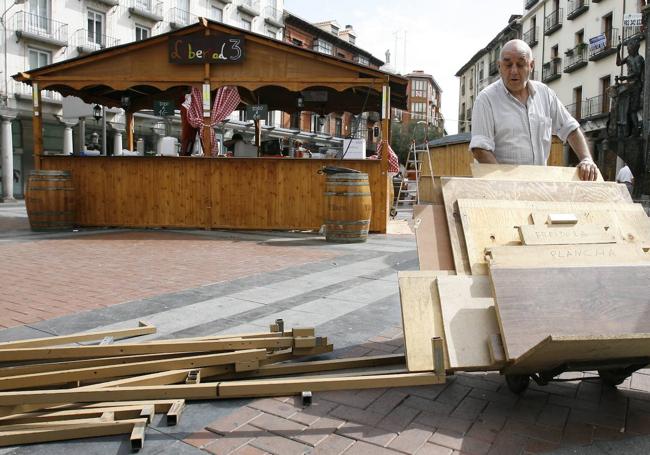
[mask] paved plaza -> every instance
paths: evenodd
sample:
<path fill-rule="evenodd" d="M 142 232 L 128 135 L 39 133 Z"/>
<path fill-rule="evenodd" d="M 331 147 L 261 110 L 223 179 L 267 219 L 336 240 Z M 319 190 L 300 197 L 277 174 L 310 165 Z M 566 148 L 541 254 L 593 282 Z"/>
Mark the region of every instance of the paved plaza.
<path fill-rule="evenodd" d="M 313 326 L 333 343 L 336 351 L 320 359 L 403 352 L 397 272 L 419 269 L 413 234 L 373 235 L 366 244 L 327 244 L 322 237 L 312 233 L 100 229 L 56 234 L 30 232 L 22 203 L 0 204 L 0 271 L 3 277 L 0 298 L 0 341 L 136 326 L 140 320 L 156 325 L 158 332 L 137 340 L 184 337 L 268 330 L 269 323 L 281 317 L 287 326 Z M 511 393 L 498 373 L 464 373 L 448 377 L 447 384 L 436 386 L 315 393 L 312 406 L 304 407 L 295 397 L 193 402 L 187 406 L 178 425 L 167 427 L 160 415 L 147 430 L 143 454 L 151 454 L 374 454 L 629 454 L 650 454 L 650 369 L 637 372 L 617 389 L 602 386 L 597 378 L 556 383 L 543 387 L 533 385 L 519 397 Z M 0 454 L 119 454 L 131 452 L 127 436 L 109 437 L 0 449 Z"/>

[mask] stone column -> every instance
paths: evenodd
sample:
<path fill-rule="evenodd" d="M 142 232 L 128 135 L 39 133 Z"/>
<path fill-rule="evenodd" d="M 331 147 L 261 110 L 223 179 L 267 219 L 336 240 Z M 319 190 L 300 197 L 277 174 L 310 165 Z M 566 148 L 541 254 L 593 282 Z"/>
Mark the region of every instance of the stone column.
<path fill-rule="evenodd" d="M 122 135 L 126 130 L 124 124 L 115 122 L 108 122 L 113 132 L 113 156 L 121 156 L 123 148 L 122 139 Z"/>
<path fill-rule="evenodd" d="M 3 201 L 8 202 L 14 200 L 14 185 L 13 175 L 14 171 L 13 154 L 13 147 L 12 128 L 11 121 L 16 118 L 17 113 L 15 111 L 3 110 L 0 113 L 0 120 L 1 124 L 0 131 L 0 135 L 2 138 L 1 159 L 2 167 L 2 187 Z"/>
<path fill-rule="evenodd" d="M 74 151 L 73 140 L 73 133 L 72 128 L 78 123 L 79 119 L 66 119 L 62 117 L 56 116 L 60 123 L 64 125 L 63 146 L 63 155 L 72 155 Z"/>

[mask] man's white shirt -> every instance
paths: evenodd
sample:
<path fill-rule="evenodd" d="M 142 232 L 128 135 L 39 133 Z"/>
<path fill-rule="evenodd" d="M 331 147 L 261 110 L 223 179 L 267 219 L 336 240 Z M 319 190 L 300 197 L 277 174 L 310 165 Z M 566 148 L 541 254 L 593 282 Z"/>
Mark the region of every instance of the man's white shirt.
<path fill-rule="evenodd" d="M 525 105 L 513 96 L 507 89 L 501 78 L 480 92 L 473 106 L 472 119 L 472 136 L 469 149 L 480 148 L 493 152 L 499 164 L 526 164 L 545 165 L 549 157 L 553 133 L 565 143 L 570 133 L 579 127 L 579 123 L 572 117 L 553 91 L 541 82 L 528 80 L 529 97 Z"/>

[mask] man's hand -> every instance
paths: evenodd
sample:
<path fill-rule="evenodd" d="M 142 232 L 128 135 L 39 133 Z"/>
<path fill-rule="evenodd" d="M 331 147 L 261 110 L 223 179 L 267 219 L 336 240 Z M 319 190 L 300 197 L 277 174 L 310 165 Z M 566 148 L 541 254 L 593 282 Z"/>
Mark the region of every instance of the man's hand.
<path fill-rule="evenodd" d="M 588 157 L 584 157 L 581 161 L 577 166 L 580 179 L 584 181 L 595 181 L 598 175 L 598 169 L 592 158 Z"/>

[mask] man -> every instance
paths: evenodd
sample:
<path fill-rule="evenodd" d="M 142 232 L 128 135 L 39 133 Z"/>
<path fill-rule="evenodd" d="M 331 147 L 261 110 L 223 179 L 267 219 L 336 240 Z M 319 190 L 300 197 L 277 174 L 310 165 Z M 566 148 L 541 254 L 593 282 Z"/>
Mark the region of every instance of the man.
<path fill-rule="evenodd" d="M 470 147 L 475 158 L 482 163 L 521 164 L 546 165 L 550 151 L 553 132 L 564 142 L 568 142 L 580 161 L 577 167 L 581 180 L 596 180 L 598 169 L 592 158 L 578 122 L 571 116 L 552 90 L 542 83 L 528 79 L 535 65 L 530 47 L 523 40 L 511 40 L 505 44 L 501 51 L 499 62 L 500 79 L 483 90 L 478 96 L 473 107 L 472 122 L 472 136 Z"/>
<path fill-rule="evenodd" d="M 618 173 L 616 177 L 616 183 L 624 183 L 629 192 L 631 196 L 633 192 L 634 178 L 627 164 L 621 168 Z"/>

